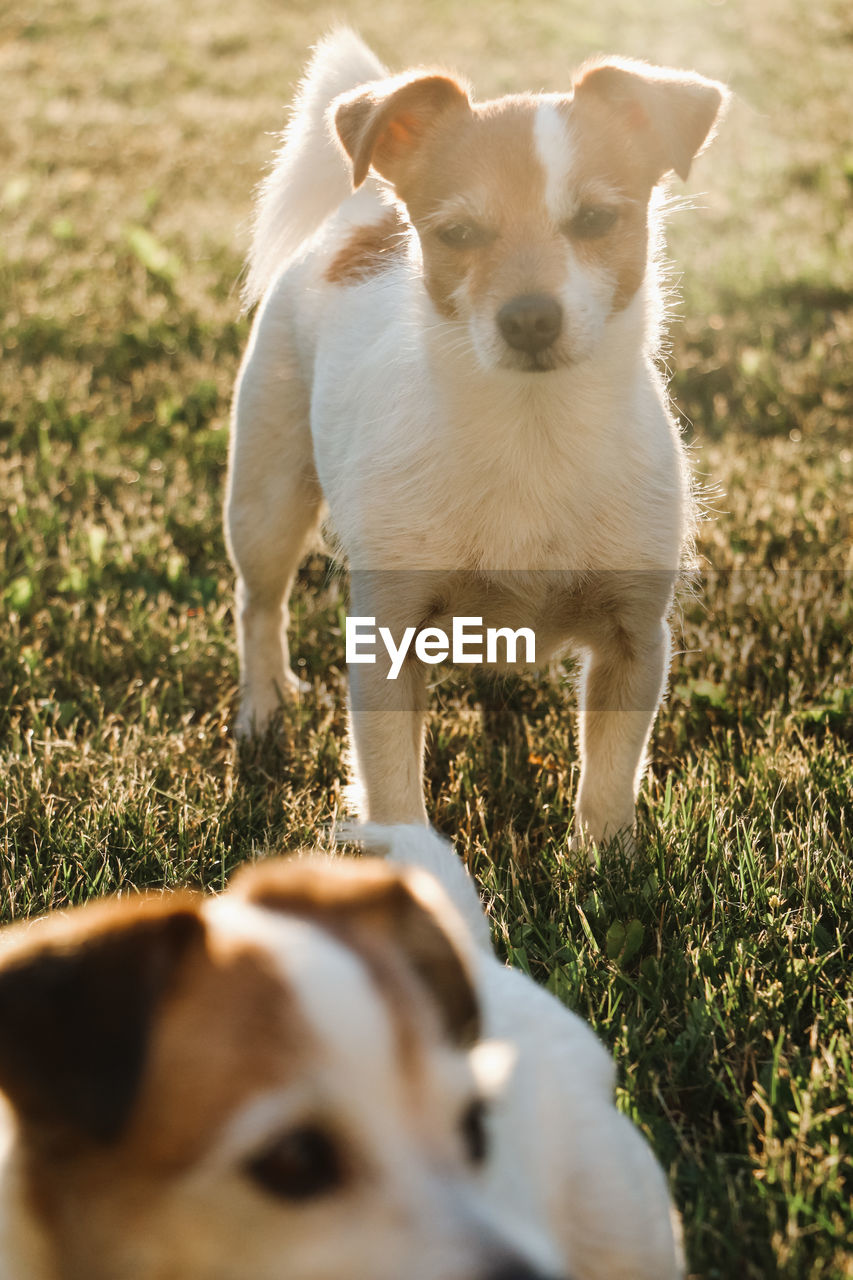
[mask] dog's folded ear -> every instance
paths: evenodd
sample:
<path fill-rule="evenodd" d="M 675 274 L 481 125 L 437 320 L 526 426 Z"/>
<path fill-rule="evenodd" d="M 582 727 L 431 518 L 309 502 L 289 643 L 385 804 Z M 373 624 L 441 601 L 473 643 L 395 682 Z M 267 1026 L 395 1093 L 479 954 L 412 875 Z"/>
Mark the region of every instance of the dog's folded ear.
<path fill-rule="evenodd" d="M 574 82 L 575 102 L 581 109 L 588 107 L 610 110 L 622 131 L 627 130 L 639 150 L 644 152 L 652 185 L 671 170 L 686 181 L 694 158 L 710 138 L 729 96 L 725 86 L 692 72 L 656 67 L 628 59 L 607 60 L 584 63 Z"/>
<path fill-rule="evenodd" d="M 332 104 L 331 111 L 338 136 L 352 163 L 354 188 L 358 188 L 365 180 L 371 166 L 394 185 L 398 183 L 426 135 L 440 117 L 450 110 L 470 110 L 467 91 L 452 77 L 437 73 L 402 77 L 379 81 L 337 98 Z"/>
<path fill-rule="evenodd" d="M 389 951 L 405 964 L 436 1005 L 446 1034 L 455 1043 L 464 1047 L 474 1044 L 480 1033 L 479 1007 L 468 962 L 466 930 L 455 910 L 431 876 L 419 871 L 393 866 L 371 857 L 357 860 L 272 860 L 250 869 L 237 880 L 238 889 L 254 904 L 310 920 L 356 951 L 381 984 L 389 979 Z"/>
<path fill-rule="evenodd" d="M 35 925 L 0 958 L 0 1085 L 29 1137 L 46 1144 L 82 1139 L 105 1144 L 118 1139 L 130 1112 L 143 1073 L 150 1028 L 156 1010 L 189 947 L 203 938 L 203 925 L 191 894 L 167 899 L 147 898 L 117 913 L 112 905 L 84 907 L 47 926 Z"/>

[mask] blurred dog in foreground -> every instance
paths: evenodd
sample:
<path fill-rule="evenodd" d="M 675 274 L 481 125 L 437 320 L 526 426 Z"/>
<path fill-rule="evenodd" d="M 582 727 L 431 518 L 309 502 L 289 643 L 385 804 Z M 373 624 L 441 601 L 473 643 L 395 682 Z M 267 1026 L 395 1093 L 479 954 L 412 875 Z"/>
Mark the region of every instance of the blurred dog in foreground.
<path fill-rule="evenodd" d="M 218 899 L 187 893 L 95 904 L 6 931 L 0 962 L 0 1272 L 2 1280 L 352 1280 L 674 1280 L 682 1274 L 678 1229 L 663 1176 L 642 1136 L 612 1104 L 612 1061 L 589 1028 L 531 980 L 496 960 L 473 885 L 449 846 L 423 825 L 363 832 L 384 847 L 389 860 L 273 860 L 248 870 Z"/>
<path fill-rule="evenodd" d="M 228 546 L 237 571 L 242 700 L 236 728 L 244 734 L 264 728 L 284 697 L 298 687 L 287 648 L 287 596 L 307 543 L 328 506 L 332 531 L 351 570 L 351 614 L 383 624 L 397 646 L 420 627 L 428 638 L 393 680 L 383 656 L 349 668 L 355 760 L 369 821 L 426 823 L 422 776 L 426 676 L 436 634 L 449 634 L 452 619 L 476 619 L 495 631 L 533 631 L 538 664 L 572 644 L 585 655 L 579 691 L 581 771 L 576 811 L 578 840 L 598 843 L 631 830 L 644 755 L 670 663 L 667 615 L 694 520 L 689 470 L 657 360 L 663 307 L 656 263 L 658 184 L 670 170 L 684 178 L 713 129 L 726 95 L 722 86 L 697 75 L 620 59 L 591 61 L 576 74 L 572 93 L 512 96 L 477 104 L 457 77 L 416 70 L 392 77 L 353 33 L 341 30 L 320 45 L 308 70 L 282 150 L 259 200 L 245 297 L 261 302 L 236 389 L 227 512 Z"/>

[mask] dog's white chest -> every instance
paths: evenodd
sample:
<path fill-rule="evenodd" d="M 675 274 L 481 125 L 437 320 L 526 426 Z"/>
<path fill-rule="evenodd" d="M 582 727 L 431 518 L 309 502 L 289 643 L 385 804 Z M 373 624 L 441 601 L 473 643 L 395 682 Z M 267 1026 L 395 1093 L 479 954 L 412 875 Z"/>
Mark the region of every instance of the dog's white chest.
<path fill-rule="evenodd" d="M 606 370 L 588 369 L 535 375 L 477 372 L 468 361 L 452 361 L 421 343 L 401 343 L 398 325 L 382 312 L 395 299 L 365 291 L 342 307 L 322 340 L 316 365 L 312 412 L 315 459 L 336 534 L 353 567 L 506 571 L 623 569 L 638 558 L 677 567 L 681 535 L 679 510 L 680 452 L 653 382 L 615 395 Z M 362 331 L 358 361 L 343 335 Z M 374 300 L 378 316 L 365 306 Z"/>

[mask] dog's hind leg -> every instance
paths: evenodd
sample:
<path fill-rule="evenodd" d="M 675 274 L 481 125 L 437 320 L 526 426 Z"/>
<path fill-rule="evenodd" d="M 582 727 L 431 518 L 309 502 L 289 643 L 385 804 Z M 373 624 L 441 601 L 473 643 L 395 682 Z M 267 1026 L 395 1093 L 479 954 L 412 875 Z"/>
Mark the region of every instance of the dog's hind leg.
<path fill-rule="evenodd" d="M 294 695 L 301 686 L 290 665 L 287 631 L 288 622 L 287 597 L 311 534 L 316 530 L 324 507 L 315 471 L 310 430 L 308 392 L 282 348 L 281 334 L 272 323 L 266 332 L 260 316 L 242 369 L 235 394 L 226 511 L 226 529 L 229 552 L 237 574 L 236 607 L 241 694 L 236 730 L 241 737 L 264 729 L 284 698 Z"/>
<path fill-rule="evenodd" d="M 661 617 L 640 619 L 636 616 L 602 629 L 589 647 L 581 678 L 579 709 L 581 772 L 577 801 L 576 833 L 579 843 L 591 840 L 600 844 L 621 836 L 631 848 L 635 803 L 652 725 L 665 688 L 670 652 L 669 628 Z"/>

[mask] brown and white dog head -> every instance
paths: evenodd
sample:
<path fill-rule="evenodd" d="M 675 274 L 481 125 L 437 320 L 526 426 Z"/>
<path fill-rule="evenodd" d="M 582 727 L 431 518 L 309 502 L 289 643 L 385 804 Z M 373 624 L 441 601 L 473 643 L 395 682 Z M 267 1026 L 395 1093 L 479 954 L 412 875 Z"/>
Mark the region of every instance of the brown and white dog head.
<path fill-rule="evenodd" d="M 188 894 L 87 906 L 25 930 L 0 953 L 0 1083 L 8 1116 L 0 1167 L 0 1278 L 6 1280 L 350 1280 L 537 1280 L 551 1261 L 547 1246 L 520 1240 L 490 1213 L 484 1190 L 489 1160 L 485 1094 L 489 1047 L 478 1043 L 478 1005 L 467 962 L 465 932 L 430 877 L 367 860 L 359 862 L 270 862 L 238 876 L 236 887 L 216 900 Z"/>
<path fill-rule="evenodd" d="M 591 356 L 606 334 L 609 321 L 626 309 L 642 285 L 649 255 L 649 203 L 654 187 L 671 171 L 686 179 L 693 159 L 710 137 L 727 93 L 722 85 L 695 74 L 614 59 L 588 62 L 576 74 L 572 94 L 517 95 L 475 105 L 463 83 L 445 74 L 417 72 L 371 83 L 337 99 L 331 108 L 337 134 L 351 162 L 354 186 L 360 186 L 372 168 L 402 200 L 421 243 L 425 285 L 439 313 L 464 324 L 482 367 L 547 372 Z"/>

